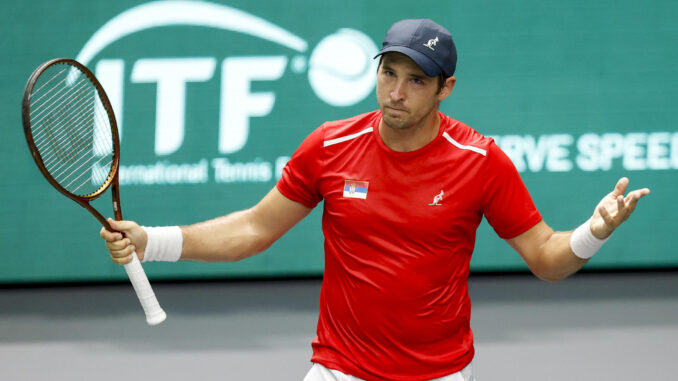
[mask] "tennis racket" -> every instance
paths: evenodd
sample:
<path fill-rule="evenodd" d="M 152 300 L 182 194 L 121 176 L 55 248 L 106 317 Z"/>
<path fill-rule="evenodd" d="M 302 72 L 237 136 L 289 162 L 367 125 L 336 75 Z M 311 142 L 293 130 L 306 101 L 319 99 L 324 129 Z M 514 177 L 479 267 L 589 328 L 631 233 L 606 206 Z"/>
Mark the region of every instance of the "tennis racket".
<path fill-rule="evenodd" d="M 85 66 L 71 59 L 61 58 L 48 61 L 38 67 L 28 79 L 22 102 L 22 113 L 24 132 L 32 156 L 39 169 L 50 184 L 60 192 L 87 210 L 109 231 L 114 231 L 102 214 L 89 204 L 111 186 L 113 209 L 116 221 L 122 219 L 119 194 L 118 175 L 120 148 L 117 124 L 109 101 L 101 85 L 95 77 Z M 156 325 L 165 320 L 166 314 L 160 306 L 135 252 L 132 261 L 124 267 L 145 312 L 148 325 Z"/>

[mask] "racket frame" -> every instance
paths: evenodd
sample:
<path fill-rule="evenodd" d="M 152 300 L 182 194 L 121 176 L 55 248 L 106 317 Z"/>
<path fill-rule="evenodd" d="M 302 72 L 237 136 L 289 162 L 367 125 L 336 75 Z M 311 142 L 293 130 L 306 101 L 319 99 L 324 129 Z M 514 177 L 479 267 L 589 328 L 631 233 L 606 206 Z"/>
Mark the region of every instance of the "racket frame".
<path fill-rule="evenodd" d="M 57 58 L 48 61 L 39 66 L 29 78 L 24 93 L 22 103 L 22 117 L 24 132 L 31 155 L 40 171 L 50 184 L 62 194 L 76 202 L 88 211 L 109 231 L 114 231 L 105 217 L 90 205 L 91 201 L 97 198 L 102 194 L 112 185 L 113 212 L 116 220 L 122 220 L 122 216 L 118 186 L 118 174 L 120 154 L 120 144 L 117 124 L 110 101 L 100 83 L 89 69 L 75 60 L 67 58 Z M 30 104 L 32 92 L 37 81 L 44 71 L 57 64 L 63 64 L 72 66 L 79 70 L 94 85 L 109 120 L 113 147 L 113 154 L 111 168 L 105 182 L 95 191 L 87 195 L 79 196 L 68 191 L 56 181 L 47 169 L 44 163 L 33 138 L 30 117 Z"/>

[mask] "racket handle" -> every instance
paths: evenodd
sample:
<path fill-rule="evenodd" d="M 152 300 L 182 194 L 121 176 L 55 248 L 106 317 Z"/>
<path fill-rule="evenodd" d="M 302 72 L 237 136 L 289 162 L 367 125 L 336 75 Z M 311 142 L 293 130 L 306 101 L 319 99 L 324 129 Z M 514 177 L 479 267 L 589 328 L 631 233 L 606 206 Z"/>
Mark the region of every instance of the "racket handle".
<path fill-rule="evenodd" d="M 130 280 L 146 315 L 146 320 L 149 325 L 153 326 L 162 323 L 166 318 L 166 314 L 159 304 L 136 253 L 134 252 L 132 261 L 124 266 Z"/>

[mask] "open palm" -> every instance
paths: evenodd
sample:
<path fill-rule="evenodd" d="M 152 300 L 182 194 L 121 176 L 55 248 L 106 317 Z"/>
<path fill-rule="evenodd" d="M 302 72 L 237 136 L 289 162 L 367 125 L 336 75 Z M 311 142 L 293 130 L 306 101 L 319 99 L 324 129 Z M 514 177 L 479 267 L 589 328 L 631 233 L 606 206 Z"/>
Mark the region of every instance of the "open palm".
<path fill-rule="evenodd" d="M 595 210 L 591 222 L 591 230 L 594 236 L 601 239 L 608 237 L 616 228 L 630 216 L 638 203 L 639 199 L 649 194 L 650 190 L 647 188 L 638 189 L 630 192 L 625 196 L 624 195 L 627 189 L 629 182 L 629 178 L 623 177 L 616 184 L 614 190 L 607 195 L 600 201 Z"/>

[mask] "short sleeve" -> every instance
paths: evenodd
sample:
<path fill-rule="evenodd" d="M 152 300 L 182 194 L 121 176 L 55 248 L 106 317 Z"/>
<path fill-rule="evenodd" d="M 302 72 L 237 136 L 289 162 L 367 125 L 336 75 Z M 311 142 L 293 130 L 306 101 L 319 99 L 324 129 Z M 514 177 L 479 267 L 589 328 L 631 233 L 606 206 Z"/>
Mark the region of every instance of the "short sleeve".
<path fill-rule="evenodd" d="M 501 239 L 513 238 L 523 233 L 541 221 L 542 217 L 535 205 L 517 170 L 509 158 L 493 141 L 488 148 L 486 172 L 483 176 L 485 180 L 483 191 L 483 212 L 489 223 Z"/>
<path fill-rule="evenodd" d="M 289 199 L 300 203 L 310 208 L 314 208 L 323 199 L 317 188 L 317 184 L 320 171 L 322 167 L 323 126 L 320 126 L 305 139 L 301 144 L 283 169 L 281 177 L 277 183 L 277 188 L 283 195 Z"/>

